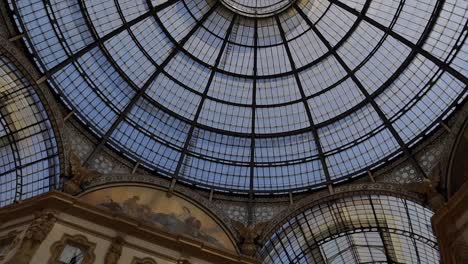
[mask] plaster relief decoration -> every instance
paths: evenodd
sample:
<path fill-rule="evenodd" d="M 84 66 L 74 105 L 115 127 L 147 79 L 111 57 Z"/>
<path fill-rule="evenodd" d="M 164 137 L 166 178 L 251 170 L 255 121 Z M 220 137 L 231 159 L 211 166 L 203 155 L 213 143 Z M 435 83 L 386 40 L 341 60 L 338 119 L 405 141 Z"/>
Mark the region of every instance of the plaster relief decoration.
<path fill-rule="evenodd" d="M 19 235 L 21 232 L 14 230 L 4 236 L 0 238 L 0 261 L 2 261 L 8 254 L 18 243 L 20 239 Z"/>
<path fill-rule="evenodd" d="M 65 181 L 63 188 L 65 192 L 73 195 L 81 191 L 81 185 L 94 179 L 100 176 L 100 174 L 94 170 L 90 170 L 82 166 L 81 161 L 78 155 L 71 151 L 70 154 L 70 158 L 71 178 Z"/>
<path fill-rule="evenodd" d="M 24 236 L 21 241 L 19 246 L 12 257 L 5 261 L 5 264 L 29 264 L 33 256 L 40 245 L 48 235 L 52 229 L 57 219 L 56 216 L 56 212 L 48 210 L 46 210 L 39 213 L 31 223 L 25 232 Z"/>
<path fill-rule="evenodd" d="M 123 238 L 119 236 L 118 236 L 113 239 L 111 244 L 105 256 L 104 264 L 117 264 L 120 257 L 121 256 L 124 242 L 125 242 Z"/>
<path fill-rule="evenodd" d="M 254 256 L 257 251 L 257 240 L 262 234 L 268 222 L 263 222 L 255 224 L 245 225 L 243 223 L 233 220 L 233 225 L 239 234 L 242 239 L 241 246 L 241 252 L 248 256 Z"/>
<path fill-rule="evenodd" d="M 116 212 L 125 214 L 155 226 L 169 232 L 188 236 L 212 245 L 216 247 L 220 247 L 231 251 L 235 251 L 235 247 L 230 239 L 219 224 L 210 216 L 194 204 L 180 197 L 174 195 L 169 198 L 164 191 L 153 189 L 148 187 L 136 186 L 122 186 L 120 187 L 110 187 L 93 191 L 82 196 L 82 200 L 97 206 L 103 207 Z"/>

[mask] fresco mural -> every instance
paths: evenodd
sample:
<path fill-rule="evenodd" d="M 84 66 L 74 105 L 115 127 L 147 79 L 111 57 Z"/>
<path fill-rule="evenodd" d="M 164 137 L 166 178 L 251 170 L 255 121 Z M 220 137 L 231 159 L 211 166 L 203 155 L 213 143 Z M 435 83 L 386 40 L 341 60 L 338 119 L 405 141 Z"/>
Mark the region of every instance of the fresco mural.
<path fill-rule="evenodd" d="M 207 214 L 190 202 L 177 196 L 167 197 L 166 192 L 146 187 L 136 186 L 122 186 L 120 187 L 111 187 L 94 191 L 83 195 L 80 199 L 91 204 L 109 209 L 113 211 L 122 213 L 154 225 L 167 231 L 188 236 L 219 247 L 233 251 L 236 251 L 230 239 L 220 226 Z"/>

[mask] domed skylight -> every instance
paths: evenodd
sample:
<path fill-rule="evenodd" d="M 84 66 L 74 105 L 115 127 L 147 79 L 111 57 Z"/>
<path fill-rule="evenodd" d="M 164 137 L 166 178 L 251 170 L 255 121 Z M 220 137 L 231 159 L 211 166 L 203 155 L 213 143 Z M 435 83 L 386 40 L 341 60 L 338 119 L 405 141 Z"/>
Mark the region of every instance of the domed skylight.
<path fill-rule="evenodd" d="M 230 9 L 235 12 L 244 15 L 254 17 L 264 17 L 273 15 L 277 14 L 282 11 L 289 7 L 296 0 L 261 0 L 257 1 L 253 0 L 222 0 L 223 4 Z"/>
<path fill-rule="evenodd" d="M 81 121 L 101 139 L 97 149 L 107 144 L 129 158 L 160 175 L 205 187 L 228 191 L 262 193 L 276 193 L 316 188 L 359 176 L 401 154 L 412 159 L 412 146 L 430 132 L 465 99 L 467 86 L 466 1 L 409 0 L 403 1 L 373 0 L 305 0 L 290 1 L 200 0 L 155 0 L 43 1 L 20 0 L 9 2 L 13 17 L 35 62 L 49 84 Z"/>
<path fill-rule="evenodd" d="M 319 263 L 342 264 L 375 263 L 416 263 L 433 264 L 440 263 L 439 248 L 431 227 L 431 219 L 433 212 L 417 203 L 398 197 L 374 194 L 370 195 L 349 196 L 333 200 L 323 200 L 309 208 L 290 216 L 269 235 L 259 255 L 265 264 L 290 263 Z"/>

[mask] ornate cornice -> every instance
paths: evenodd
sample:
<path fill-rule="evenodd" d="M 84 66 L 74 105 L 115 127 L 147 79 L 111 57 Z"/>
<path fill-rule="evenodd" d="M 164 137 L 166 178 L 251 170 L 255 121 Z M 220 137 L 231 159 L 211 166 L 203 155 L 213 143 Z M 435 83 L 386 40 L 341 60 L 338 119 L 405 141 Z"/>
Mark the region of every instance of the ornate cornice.
<path fill-rule="evenodd" d="M 59 216 L 63 213 L 118 231 L 122 237 L 130 236 L 173 249 L 182 252 L 191 257 L 210 261 L 214 263 L 249 264 L 259 263 L 255 259 L 230 251 L 215 247 L 192 238 L 175 234 L 169 232 L 128 216 L 103 210 L 97 207 L 82 201 L 78 198 L 58 191 L 53 191 L 21 202 L 22 203 L 15 204 L 0 208 L 0 221 L 7 222 L 26 216 L 45 209 L 57 212 Z M 76 227 L 88 230 L 86 226 Z M 11 262 L 11 264 L 18 264 L 21 262 Z M 60 224 L 65 220 L 59 219 Z"/>

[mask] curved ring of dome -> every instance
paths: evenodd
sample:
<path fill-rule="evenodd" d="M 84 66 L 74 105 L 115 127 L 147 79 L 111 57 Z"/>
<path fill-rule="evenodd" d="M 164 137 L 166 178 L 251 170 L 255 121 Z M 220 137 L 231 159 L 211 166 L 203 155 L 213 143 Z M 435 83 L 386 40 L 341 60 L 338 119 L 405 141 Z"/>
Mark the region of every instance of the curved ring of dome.
<path fill-rule="evenodd" d="M 101 145 L 107 144 L 141 165 L 162 175 L 209 188 L 236 192 L 277 193 L 314 188 L 356 177 L 402 154 L 409 155 L 411 147 L 451 113 L 466 98 L 467 70 L 463 60 L 466 55 L 465 35 L 466 13 L 463 1 L 448 4 L 435 0 L 429 2 L 420 0 L 393 1 L 388 5 L 379 4 L 384 0 L 297 0 L 285 11 L 263 18 L 242 16 L 215 0 L 123 1 L 102 1 L 98 3 L 74 0 L 64 3 L 17 0 L 10 3 L 13 16 L 37 65 L 47 78 L 48 83 L 75 113 L 77 117 L 101 139 Z"/>
<path fill-rule="evenodd" d="M 280 13 L 285 10 L 293 4 L 296 0 L 265 0 L 261 1 L 239 0 L 220 0 L 224 5 L 233 11 L 242 15 L 259 18 L 264 17 L 272 16 Z"/>

